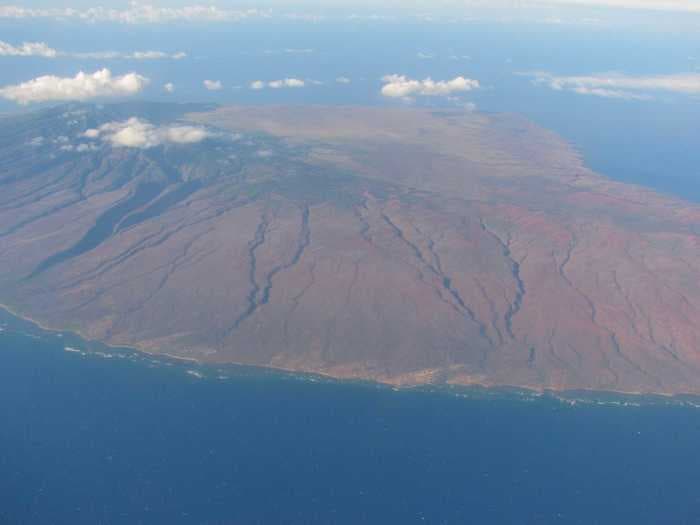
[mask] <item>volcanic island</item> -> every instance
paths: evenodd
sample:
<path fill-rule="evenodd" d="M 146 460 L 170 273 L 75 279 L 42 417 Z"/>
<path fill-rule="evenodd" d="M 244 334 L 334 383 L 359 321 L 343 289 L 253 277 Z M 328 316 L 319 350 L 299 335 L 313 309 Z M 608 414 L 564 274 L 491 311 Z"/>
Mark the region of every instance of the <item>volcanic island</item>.
<path fill-rule="evenodd" d="M 700 394 L 700 206 L 641 187 L 614 181 L 592 171 L 563 138 L 518 116 L 447 109 L 307 106 L 222 107 L 194 105 L 132 103 L 109 105 L 75 104 L 1 117 L 0 145 L 0 304 L 51 329 L 74 330 L 90 340 L 209 363 L 244 364 L 400 385 L 443 384 L 673 394 Z"/>

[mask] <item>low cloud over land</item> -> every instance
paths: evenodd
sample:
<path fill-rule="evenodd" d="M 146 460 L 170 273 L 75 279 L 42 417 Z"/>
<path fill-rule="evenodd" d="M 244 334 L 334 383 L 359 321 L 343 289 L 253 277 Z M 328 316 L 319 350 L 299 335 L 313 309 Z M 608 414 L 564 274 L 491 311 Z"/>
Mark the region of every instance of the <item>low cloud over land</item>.
<path fill-rule="evenodd" d="M 90 139 L 98 139 L 110 144 L 115 147 L 125 147 L 146 149 L 165 144 L 189 144 L 201 142 L 212 135 L 203 127 L 186 125 L 156 126 L 147 121 L 133 117 L 125 121 L 108 123 L 94 129 L 90 129 L 85 132 L 84 137 Z"/>

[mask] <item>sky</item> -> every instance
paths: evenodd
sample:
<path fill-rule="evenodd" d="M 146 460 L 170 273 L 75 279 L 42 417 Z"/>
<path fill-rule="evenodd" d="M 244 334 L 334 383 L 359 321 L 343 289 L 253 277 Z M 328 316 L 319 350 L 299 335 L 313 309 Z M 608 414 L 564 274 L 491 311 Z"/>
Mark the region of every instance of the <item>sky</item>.
<path fill-rule="evenodd" d="M 700 11 L 700 6 L 697 0 L 327 0 L 322 4 L 327 7 L 341 7 L 362 9 L 383 8 L 421 9 L 430 8 L 513 7 L 570 6 L 597 6 L 632 9 L 670 10 L 687 11 Z M 271 0 L 245 1 L 228 1 L 214 0 L 205 3 L 223 8 L 251 8 L 262 5 L 281 8 L 304 7 L 319 7 L 319 2 L 308 0 Z M 96 3 L 83 0 L 75 0 L 69 4 L 65 3 L 58 4 L 49 0 L 37 0 L 15 4 L 27 7 L 46 7 L 50 8 L 71 7 L 93 7 Z M 164 8 L 179 7 L 205 2 L 191 2 L 187 0 L 152 1 L 150 3 Z M 110 8 L 125 8 L 129 2 L 111 0 L 97 3 Z"/>
<path fill-rule="evenodd" d="M 164 2 L 106 2 L 95 5 L 81 0 L 60 3 L 41 1 L 0 4 L 0 112 L 24 111 L 60 103 L 141 100 L 235 104 L 343 104 L 450 107 L 473 111 L 518 113 L 561 134 L 578 148 L 595 168 L 611 176 L 700 199 L 700 178 L 692 167 L 700 164 L 696 129 L 700 114 L 700 0 L 354 0 L 306 1 L 261 0 L 254 2 L 175 0 Z M 147 122 L 136 121 L 100 131 L 94 138 L 123 146 L 145 147 L 171 140 L 188 140 L 201 136 L 186 129 L 155 129 Z"/>
<path fill-rule="evenodd" d="M 351 10 L 365 13 L 373 11 L 379 12 L 392 11 L 398 14 L 416 11 L 431 13 L 446 11 L 465 14 L 484 11 L 499 11 L 512 15 L 524 11 L 586 9 L 600 10 L 643 11 L 678 13 L 700 13 L 700 2 L 696 0 L 327 0 L 322 3 L 310 0 L 258 0 L 254 1 L 210 0 L 206 2 L 179 0 L 144 2 L 129 2 L 110 0 L 97 3 L 81 0 L 57 4 L 49 0 L 36 0 L 32 1 L 0 5 L 0 12 L 22 16 L 42 16 L 42 11 L 57 14 L 71 10 L 113 11 L 124 14 L 148 7 L 153 14 L 159 11 L 163 15 L 177 11 L 193 13 L 193 7 L 198 6 L 213 16 L 243 11 L 254 11 L 271 10 L 281 12 L 316 13 L 331 12 L 335 10 Z"/>
<path fill-rule="evenodd" d="M 149 3 L 133 1 L 93 4 L 40 2 L 0 5 L 0 58 L 12 59 L 18 67 L 0 76 L 0 98 L 23 106 L 35 103 L 129 96 L 141 93 L 157 84 L 161 94 L 175 94 L 180 84 L 169 78 L 152 79 L 146 70 L 154 64 L 167 64 L 171 70 L 186 63 L 191 72 L 200 62 L 222 54 L 282 55 L 286 64 L 298 57 L 312 62 L 320 52 L 329 53 L 332 38 L 324 40 L 322 27 L 358 28 L 370 35 L 376 28 L 362 24 L 400 24 L 417 34 L 439 32 L 439 24 L 466 26 L 477 22 L 515 24 L 514 30 L 526 34 L 532 26 L 558 26 L 587 31 L 635 31 L 676 32 L 684 27 L 692 32 L 700 32 L 700 0 L 429 0 L 329 0 L 320 9 L 317 3 L 304 0 L 262 0 L 254 3 L 217 1 L 196 4 L 183 0 Z M 670 94 L 692 96 L 700 95 L 700 78 L 695 59 L 700 50 L 687 48 L 687 68 L 668 69 L 662 62 L 650 71 L 631 71 L 624 67 L 594 70 L 583 68 L 566 72 L 532 64 L 513 65 L 512 74 L 528 79 L 533 85 L 554 91 L 610 99 L 646 101 Z M 376 91 L 382 98 L 408 100 L 437 97 L 462 99 L 463 94 L 489 88 L 488 84 L 459 70 L 441 79 L 430 73 L 419 76 L 389 66 L 374 79 L 381 82 Z M 214 94 L 239 88 L 258 92 L 294 90 L 327 84 L 350 85 L 353 79 L 340 68 L 334 77 L 318 78 L 291 71 L 239 78 L 232 85 L 211 72 L 198 80 L 201 90 Z M 281 25 L 286 29 L 306 25 L 309 32 L 319 33 L 315 40 L 299 44 L 298 34 L 279 44 L 267 45 Z M 246 42 L 213 34 L 210 42 L 205 35 L 189 35 L 187 25 L 208 25 L 207 31 L 244 31 L 253 25 Z M 441 58 L 429 46 L 414 51 L 418 63 Z M 168 33 L 152 42 L 143 34 L 151 29 Z M 464 60 L 472 56 L 451 50 L 451 60 Z M 638 59 L 630 50 L 610 49 L 610 53 L 629 53 L 628 59 Z M 34 65 L 32 79 L 21 72 L 27 64 Z M 134 46 L 125 47 L 124 34 L 133 39 Z M 55 66 L 73 64 L 73 75 L 64 73 L 72 68 Z M 574 56 L 587 60 L 585 49 Z M 557 37 L 562 43 L 570 37 L 565 34 Z M 479 49 L 479 55 L 490 51 Z"/>

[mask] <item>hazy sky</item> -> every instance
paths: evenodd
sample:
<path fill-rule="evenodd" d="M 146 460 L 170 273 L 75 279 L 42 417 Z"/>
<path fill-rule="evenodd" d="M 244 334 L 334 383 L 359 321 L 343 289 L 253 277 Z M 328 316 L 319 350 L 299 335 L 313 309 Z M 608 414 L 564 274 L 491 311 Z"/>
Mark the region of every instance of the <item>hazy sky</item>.
<path fill-rule="evenodd" d="M 456 8 L 509 8 L 566 6 L 623 8 L 628 9 L 663 10 L 700 13 L 700 0 L 694 0 L 326 0 L 321 4 L 316 0 L 212 0 L 208 1 L 168 0 L 157 0 L 137 3 L 141 5 L 150 4 L 161 7 L 172 7 L 197 4 L 218 6 L 224 8 L 249 8 L 262 6 L 288 9 L 301 8 L 319 10 L 321 5 L 325 8 L 339 7 L 353 9 L 433 9 Z M 71 2 L 57 2 L 50 0 L 34 0 L 23 2 L 7 2 L 3 4 L 27 7 L 63 8 L 70 7 L 92 7 L 96 5 L 120 9 L 128 8 L 130 2 L 113 0 L 94 2 L 87 0 L 75 0 Z"/>

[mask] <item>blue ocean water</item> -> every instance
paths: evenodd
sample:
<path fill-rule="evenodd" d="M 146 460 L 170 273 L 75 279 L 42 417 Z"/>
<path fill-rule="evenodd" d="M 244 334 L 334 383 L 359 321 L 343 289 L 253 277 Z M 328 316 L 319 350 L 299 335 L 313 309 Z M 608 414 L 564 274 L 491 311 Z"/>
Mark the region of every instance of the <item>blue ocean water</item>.
<path fill-rule="evenodd" d="M 234 24 L 126 25 L 36 21 L 0 21 L 0 33 L 6 42 L 40 41 L 67 53 L 114 51 L 125 53 L 148 50 L 188 53 L 183 60 L 96 59 L 67 56 L 53 59 L 0 56 L 0 85 L 18 83 L 45 74 L 72 76 L 80 70 L 91 72 L 107 66 L 115 75 L 135 71 L 152 79 L 141 97 L 147 100 L 241 104 L 301 104 L 402 105 L 406 102 L 387 99 L 380 94 L 382 76 L 395 73 L 414 78 L 448 79 L 462 75 L 480 80 L 482 88 L 465 96 L 482 111 L 519 113 L 562 135 L 579 150 L 590 167 L 613 179 L 642 185 L 700 203 L 698 128 L 700 105 L 696 96 L 654 92 L 653 100 L 635 101 L 586 96 L 536 85 L 523 72 L 543 71 L 562 76 L 619 73 L 635 77 L 696 72 L 700 67 L 700 33 L 696 31 L 667 31 L 621 26 L 489 23 L 485 22 L 427 23 L 409 19 L 394 22 L 331 20 L 315 23 L 271 19 Z M 307 80 L 306 88 L 250 90 L 252 80 L 273 80 L 290 77 Z M 223 89 L 209 92 L 202 85 L 203 79 L 221 80 Z M 452 104 L 439 98 L 415 101 L 423 105 Z M 15 104 L 0 100 L 0 111 L 17 111 Z M 175 83 L 175 93 L 167 94 L 162 87 L 165 82 Z M 352 79 L 350 84 L 338 84 L 335 79 L 342 76 Z"/>
<path fill-rule="evenodd" d="M 700 524 L 700 412 L 688 404 L 645 401 L 641 406 L 613 397 L 603 404 L 580 400 L 575 404 L 518 393 L 443 390 L 406 391 L 242 368 L 207 368 L 153 359 L 131 352 L 93 348 L 68 334 L 49 334 L 2 314 L 0 338 L 0 524 L 179 524 L 331 523 L 542 524 Z M 518 27 L 471 24 L 434 25 L 377 23 L 331 24 L 254 23 L 231 26 L 144 27 L 92 26 L 11 21 L 0 23 L 4 41 L 44 41 L 56 48 L 72 52 L 158 50 L 189 53 L 182 61 L 2 58 L 0 86 L 49 73 L 66 76 L 107 66 L 116 74 L 135 70 L 152 78 L 144 99 L 253 104 L 402 104 L 379 96 L 381 76 L 392 73 L 443 79 L 462 74 L 480 79 L 483 89 L 469 97 L 481 110 L 518 112 L 558 132 L 580 149 L 589 165 L 611 177 L 700 201 L 698 130 L 700 107 L 695 98 L 666 96 L 652 102 L 608 100 L 549 90 L 516 73 L 538 69 L 566 75 L 611 71 L 648 75 L 687 71 L 700 46 L 699 34 L 639 33 L 563 27 Z M 253 91 L 246 87 L 251 80 L 290 77 L 318 80 L 304 89 Z M 209 93 L 200 86 L 203 78 L 222 80 L 225 89 Z M 165 81 L 177 84 L 173 96 L 162 93 Z M 350 85 L 334 83 L 337 75 L 353 78 Z M 3 102 L 0 111 L 17 110 Z M 284 49 L 312 50 L 288 54 Z"/>
<path fill-rule="evenodd" d="M 684 404 L 570 404 L 551 398 L 519 394 L 458 391 L 400 391 L 366 384 L 346 383 L 238 367 L 210 368 L 157 360 L 132 352 L 93 348 L 69 334 L 49 334 L 3 314 L 0 340 L 0 524 L 254 524 L 258 523 L 341 524 L 375 523 L 488 524 L 694 524 L 700 522 L 700 454 L 700 411 Z"/>

